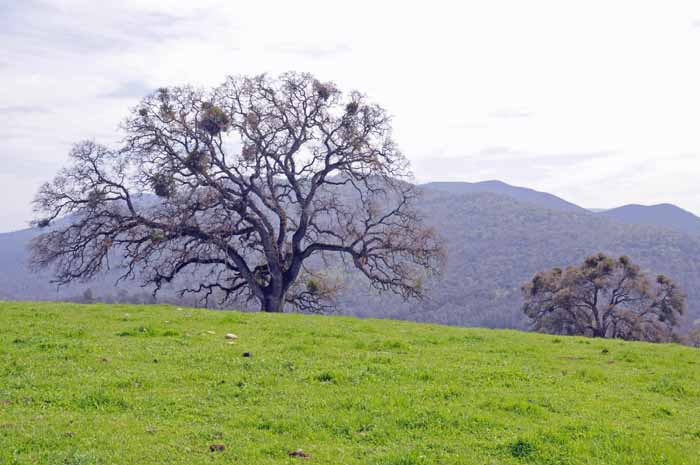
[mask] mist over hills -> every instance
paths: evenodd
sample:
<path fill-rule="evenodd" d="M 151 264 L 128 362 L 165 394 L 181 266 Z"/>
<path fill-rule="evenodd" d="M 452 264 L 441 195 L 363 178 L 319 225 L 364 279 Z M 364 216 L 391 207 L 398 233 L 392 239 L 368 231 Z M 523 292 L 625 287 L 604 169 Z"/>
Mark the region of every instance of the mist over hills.
<path fill-rule="evenodd" d="M 428 284 L 426 301 L 406 303 L 395 297 L 368 292 L 366 284 L 356 273 L 347 277 L 347 288 L 339 297 L 341 313 L 354 315 L 402 319 L 460 325 L 524 328 L 527 324 L 521 312 L 520 286 L 537 272 L 556 266 L 576 264 L 589 255 L 600 251 L 614 255 L 628 255 L 650 273 L 665 273 L 678 282 L 689 296 L 689 322 L 700 318 L 700 236 L 670 230 L 668 217 L 661 215 L 659 225 L 628 224 L 611 215 L 594 213 L 546 193 L 490 182 L 486 183 L 432 183 L 421 187 L 424 193 L 419 206 L 429 224 L 435 227 L 444 239 L 448 250 L 447 270 L 439 281 Z M 114 269 L 105 276 L 86 284 L 77 284 L 57 291 L 48 273 L 32 274 L 26 268 L 28 242 L 37 234 L 36 229 L 0 234 L 0 299 L 37 300 L 63 300 L 79 296 L 89 287 L 99 300 L 150 302 L 149 289 L 141 288 L 137 282 L 128 281 L 115 287 L 118 272 Z M 166 292 L 158 298 L 162 301 L 177 301 L 173 293 Z M 496 193 L 479 189 L 502 190 Z"/>

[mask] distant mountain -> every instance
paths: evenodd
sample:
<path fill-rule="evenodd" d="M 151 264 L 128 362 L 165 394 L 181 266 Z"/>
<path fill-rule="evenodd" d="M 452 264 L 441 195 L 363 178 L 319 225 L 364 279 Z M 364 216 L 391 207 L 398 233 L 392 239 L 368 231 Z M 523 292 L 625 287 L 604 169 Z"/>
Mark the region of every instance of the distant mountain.
<path fill-rule="evenodd" d="M 403 303 L 394 298 L 367 296 L 360 286 L 348 292 L 346 307 L 354 314 L 436 322 L 448 324 L 523 328 L 526 323 L 520 309 L 522 304 L 520 286 L 538 271 L 580 263 L 585 257 L 599 251 L 616 256 L 627 255 L 653 275 L 663 273 L 675 279 L 689 296 L 689 322 L 700 317 L 700 238 L 690 236 L 650 226 L 630 225 L 588 212 L 563 212 L 519 202 L 507 196 L 488 193 L 453 195 L 426 187 L 421 207 L 429 223 L 435 226 L 446 241 L 448 261 L 447 269 L 441 280 L 428 286 L 427 299 L 421 303 Z"/>
<path fill-rule="evenodd" d="M 459 195 L 473 193 L 491 193 L 505 195 L 517 201 L 540 207 L 561 211 L 585 213 L 587 210 L 563 199 L 551 194 L 534 190 L 529 188 L 513 186 L 497 180 L 486 181 L 473 183 L 463 182 L 433 182 L 425 184 L 422 186 L 431 189 L 436 189 L 445 192 Z"/>
<path fill-rule="evenodd" d="M 599 215 L 614 219 L 628 224 L 645 225 L 649 225 L 694 235 L 700 235 L 700 217 L 697 216 L 672 204 L 663 204 L 647 206 L 632 204 L 608 210 L 598 213 Z"/>
<path fill-rule="evenodd" d="M 50 283 L 51 277 L 50 270 L 44 270 L 36 274 L 31 272 L 28 267 L 29 253 L 28 248 L 31 240 L 43 231 L 33 228 L 7 233 L 0 233 L 0 300 L 54 300 L 58 301 L 75 300 L 81 296 L 87 289 L 91 289 L 94 295 L 107 302 L 120 301 L 118 302 L 148 303 L 152 301 L 150 289 L 143 289 L 137 282 L 127 281 L 115 289 L 115 283 L 120 275 L 118 267 L 111 269 L 103 275 L 88 283 L 78 283 L 59 288 L 55 285 Z M 57 221 L 54 225 L 59 227 L 65 225 L 67 219 Z M 171 293 L 164 296 L 172 297 Z"/>
<path fill-rule="evenodd" d="M 627 224 L 652 226 L 683 233 L 694 235 L 700 235 L 700 218 L 692 213 L 671 204 L 663 204 L 647 206 L 633 204 L 611 209 L 592 208 L 586 209 L 551 194 L 534 190 L 529 188 L 513 186 L 498 180 L 471 183 L 465 182 L 433 182 L 421 185 L 426 188 L 458 195 L 474 193 L 491 193 L 505 195 L 517 201 L 535 206 L 559 211 L 583 213 L 588 212 L 607 217 Z"/>
<path fill-rule="evenodd" d="M 27 248 L 29 241 L 39 233 L 37 229 L 26 229 L 24 230 L 8 233 L 0 233 L 0 300 L 18 299 L 22 298 L 26 299 L 31 297 L 35 291 L 36 277 L 30 274 L 26 266 L 27 256 Z M 41 295 L 37 295 L 37 298 L 43 298 L 43 291 Z M 44 282 L 48 283 L 48 279 L 44 279 L 39 282 Z M 47 283 L 45 287 L 49 287 Z"/>
<path fill-rule="evenodd" d="M 338 296 L 342 313 L 360 316 L 391 318 L 459 325 L 522 328 L 527 324 L 521 312 L 520 286 L 538 271 L 580 263 L 586 256 L 600 251 L 614 255 L 628 255 L 650 273 L 664 273 L 676 280 L 689 296 L 689 322 L 700 318 L 700 238 L 652 226 L 632 225 L 587 211 L 561 211 L 514 200 L 511 196 L 482 192 L 458 195 L 425 185 L 419 207 L 430 225 L 434 226 L 445 240 L 448 253 L 447 269 L 441 279 L 425 285 L 427 297 L 423 302 L 404 302 L 392 296 L 380 296 L 368 291 L 366 283 L 355 273 L 340 273 L 347 281 L 347 288 Z M 113 286 L 118 275 L 115 270 L 87 284 L 78 284 L 58 291 L 49 282 L 49 273 L 34 275 L 26 270 L 27 242 L 38 233 L 34 229 L 0 235 L 0 296 L 26 300 L 63 300 L 77 298 L 89 287 L 97 300 L 149 303 L 149 291 L 130 281 Z M 190 304 L 194 302 L 176 301 L 172 293 L 161 295 L 161 300 Z"/>

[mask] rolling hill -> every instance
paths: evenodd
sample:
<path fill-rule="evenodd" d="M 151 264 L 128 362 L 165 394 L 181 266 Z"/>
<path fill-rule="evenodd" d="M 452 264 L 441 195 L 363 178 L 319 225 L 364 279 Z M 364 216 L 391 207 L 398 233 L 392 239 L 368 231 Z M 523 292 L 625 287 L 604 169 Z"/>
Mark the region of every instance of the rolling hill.
<path fill-rule="evenodd" d="M 526 324 L 519 310 L 521 304 L 520 285 L 539 271 L 554 267 L 580 263 L 586 256 L 598 251 L 614 255 L 628 255 L 650 273 L 664 273 L 677 280 L 689 296 L 689 322 L 700 317 L 700 238 L 649 226 L 630 225 L 588 212 L 563 212 L 520 203 L 506 196 L 487 193 L 477 193 L 458 196 L 427 190 L 422 202 L 423 213 L 445 238 L 448 250 L 447 270 L 442 279 L 430 287 L 427 300 L 418 306 L 385 297 L 365 297 L 357 286 L 348 293 L 348 306 L 354 314 L 473 326 L 524 328 Z M 375 309 L 382 309 L 379 316 Z"/>
<path fill-rule="evenodd" d="M 633 204 L 599 212 L 600 215 L 620 221 L 628 224 L 647 225 L 655 226 L 689 234 L 700 236 L 700 217 L 697 216 L 672 204 L 663 204 L 647 206 Z"/>
<path fill-rule="evenodd" d="M 494 180 L 489 181 L 470 183 L 466 182 L 434 182 L 423 184 L 424 188 L 458 195 L 476 193 L 493 193 L 507 196 L 519 202 L 539 207 L 560 211 L 581 213 L 590 212 L 628 224 L 651 226 L 694 235 L 700 235 L 700 217 L 677 206 L 670 204 L 663 204 L 647 206 L 633 204 L 611 209 L 585 209 L 552 194 L 538 191 L 529 188 L 513 186 L 500 181 Z"/>
<path fill-rule="evenodd" d="M 575 265 L 588 255 L 600 251 L 615 255 L 627 254 L 651 273 L 664 273 L 677 280 L 689 296 L 689 323 L 700 318 L 700 238 L 652 226 L 632 225 L 588 211 L 562 211 L 520 202 L 507 195 L 488 193 L 452 194 L 425 186 L 420 206 L 428 223 L 438 229 L 448 248 L 448 264 L 442 279 L 427 284 L 427 298 L 423 303 L 405 302 L 391 296 L 379 296 L 367 291 L 366 283 L 357 274 L 341 272 L 347 289 L 338 296 L 342 314 L 419 321 L 458 325 L 506 328 L 524 328 L 528 325 L 520 311 L 520 286 L 537 272 L 556 266 Z M 0 293 L 8 298 L 28 300 L 64 300 L 80 297 L 88 287 L 96 299 L 108 302 L 152 303 L 149 289 L 143 289 L 135 282 L 124 283 L 115 288 L 116 271 L 89 283 L 58 290 L 49 283 L 49 273 L 33 275 L 26 270 L 26 244 L 37 231 L 27 230 L 0 236 Z M 159 300 L 193 306 L 197 301 L 177 299 L 171 291 L 165 290 Z M 246 309 L 243 303 L 234 306 Z"/>
<path fill-rule="evenodd" d="M 0 463 L 63 464 L 266 464 L 427 465 L 540 464 L 699 465 L 700 370 L 697 349 L 673 345 L 660 345 L 397 322 L 335 317 L 206 311 L 185 308 L 0 302 Z M 231 331 L 239 337 L 233 341 L 223 336 Z"/>
<path fill-rule="evenodd" d="M 562 211 L 584 213 L 585 209 L 551 194 L 534 190 L 529 188 L 512 186 L 501 181 L 493 180 L 480 182 L 471 183 L 465 182 L 433 182 L 422 185 L 423 187 L 458 195 L 477 193 L 490 193 L 504 195 L 512 198 L 517 201 L 539 207 Z"/>

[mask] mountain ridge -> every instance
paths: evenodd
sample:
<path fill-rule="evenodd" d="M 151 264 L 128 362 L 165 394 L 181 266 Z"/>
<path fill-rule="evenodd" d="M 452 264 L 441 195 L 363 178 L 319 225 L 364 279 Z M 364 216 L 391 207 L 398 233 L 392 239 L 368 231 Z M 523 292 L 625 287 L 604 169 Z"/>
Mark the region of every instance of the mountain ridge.
<path fill-rule="evenodd" d="M 423 194 L 418 205 L 428 225 L 435 227 L 445 241 L 448 254 L 447 268 L 441 279 L 426 284 L 426 300 L 420 303 L 403 301 L 398 297 L 373 294 L 359 275 L 340 270 L 346 285 L 337 298 L 342 313 L 355 316 L 389 318 L 468 326 L 526 328 L 528 323 L 519 308 L 522 303 L 520 286 L 537 272 L 557 266 L 563 267 L 580 263 L 587 256 L 599 252 L 615 255 L 628 255 L 650 273 L 666 274 L 678 282 L 689 295 L 689 322 L 700 317 L 700 238 L 654 226 L 629 225 L 611 218 L 587 212 L 554 210 L 520 202 L 506 195 L 487 192 L 452 194 L 422 186 Z M 129 281 L 114 288 L 119 269 L 113 269 L 103 276 L 86 284 L 77 284 L 58 289 L 49 283 L 50 275 L 46 272 L 31 275 L 26 266 L 28 242 L 37 230 L 23 231 L 0 235 L 0 253 L 5 259 L 0 262 L 0 294 L 23 300 L 67 300 L 82 296 L 88 288 L 97 300 L 151 303 L 150 289 L 142 289 L 137 282 Z M 173 290 L 166 289 L 158 301 L 191 305 L 195 302 L 175 300 Z M 248 308 L 236 303 L 229 308 Z M 3 254 L 10 248 L 12 254 Z"/>
<path fill-rule="evenodd" d="M 597 214 L 604 216 L 629 224 L 652 225 L 661 227 L 689 234 L 700 235 L 700 218 L 691 212 L 670 203 L 661 203 L 652 205 L 630 204 L 615 208 L 606 210 Z"/>
<path fill-rule="evenodd" d="M 477 182 L 433 182 L 422 184 L 420 186 L 456 194 L 487 192 L 509 196 L 517 200 L 543 207 L 563 211 L 571 211 L 582 212 L 587 211 L 586 209 L 552 194 L 525 187 L 511 185 L 499 180 L 488 180 Z"/>
<path fill-rule="evenodd" d="M 597 208 L 584 208 L 555 195 L 525 187 L 511 185 L 499 180 L 489 180 L 477 182 L 432 182 L 423 184 L 419 186 L 455 194 L 476 193 L 485 192 L 509 196 L 517 201 L 540 207 L 561 211 L 588 213 L 607 217 L 627 224 L 653 226 L 688 234 L 700 235 L 700 217 L 691 212 L 671 203 L 662 203 L 650 205 L 634 204 L 629 204 L 614 208 L 603 209 Z"/>

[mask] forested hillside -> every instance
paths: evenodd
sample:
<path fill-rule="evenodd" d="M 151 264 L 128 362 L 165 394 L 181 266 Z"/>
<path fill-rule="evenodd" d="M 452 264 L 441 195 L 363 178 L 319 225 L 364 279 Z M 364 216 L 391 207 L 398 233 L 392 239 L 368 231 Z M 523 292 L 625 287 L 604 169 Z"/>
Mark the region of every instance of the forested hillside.
<path fill-rule="evenodd" d="M 396 299 L 373 298 L 368 305 L 358 290 L 350 297 L 352 312 L 367 315 L 377 314 L 377 309 L 383 309 L 380 316 L 463 325 L 482 325 L 492 327 L 522 327 L 525 323 L 520 311 L 520 285 L 538 271 L 580 262 L 584 257 L 598 251 L 614 255 L 628 254 L 650 272 L 667 274 L 677 280 L 688 293 L 690 321 L 700 317 L 700 239 L 653 227 L 628 225 L 590 213 L 563 212 L 531 206 L 501 195 L 482 193 L 456 196 L 427 190 L 421 206 L 433 225 L 438 227 L 448 246 L 448 266 L 442 280 L 434 284 L 428 301 L 419 306 L 399 303 Z"/>
<path fill-rule="evenodd" d="M 581 212 L 587 211 L 581 207 L 552 194 L 524 187 L 513 186 L 501 181 L 493 180 L 472 183 L 466 182 L 431 182 L 422 186 L 431 190 L 436 190 L 457 195 L 477 193 L 490 193 L 504 195 L 512 198 L 517 201 L 530 204 L 536 206 L 560 211 Z"/>
<path fill-rule="evenodd" d="M 368 293 L 366 283 L 356 275 L 344 276 L 341 269 L 336 274 L 346 280 L 347 289 L 341 293 L 339 302 L 342 313 L 356 315 L 393 318 L 461 325 L 523 328 L 526 323 L 520 311 L 520 286 L 536 272 L 556 266 L 564 266 L 580 262 L 585 256 L 600 251 L 614 255 L 628 255 L 650 272 L 667 274 L 681 284 L 689 296 L 689 323 L 700 317 L 700 238 L 649 226 L 630 225 L 585 211 L 564 212 L 523 203 L 504 195 L 488 193 L 452 194 L 425 187 L 420 206 L 428 222 L 434 226 L 445 240 L 448 251 L 447 269 L 441 280 L 428 284 L 428 297 L 423 303 L 403 302 L 399 298 Z M 149 289 L 143 289 L 133 282 L 126 282 L 115 288 L 117 273 L 113 271 L 105 278 L 58 291 L 48 283 L 48 274 L 34 276 L 26 270 L 26 243 L 36 232 L 23 231 L 17 233 L 0 235 L 0 250 L 4 259 L 0 263 L 0 295 L 15 299 L 82 299 L 86 288 L 92 289 L 92 295 L 84 298 L 111 301 L 150 302 Z M 160 296 L 161 300 L 174 300 L 173 294 L 167 291 Z"/>
<path fill-rule="evenodd" d="M 628 224 L 651 225 L 689 234 L 700 236 L 700 217 L 697 216 L 672 204 L 660 204 L 651 206 L 637 205 L 626 205 L 621 207 L 603 211 L 599 214 Z"/>

